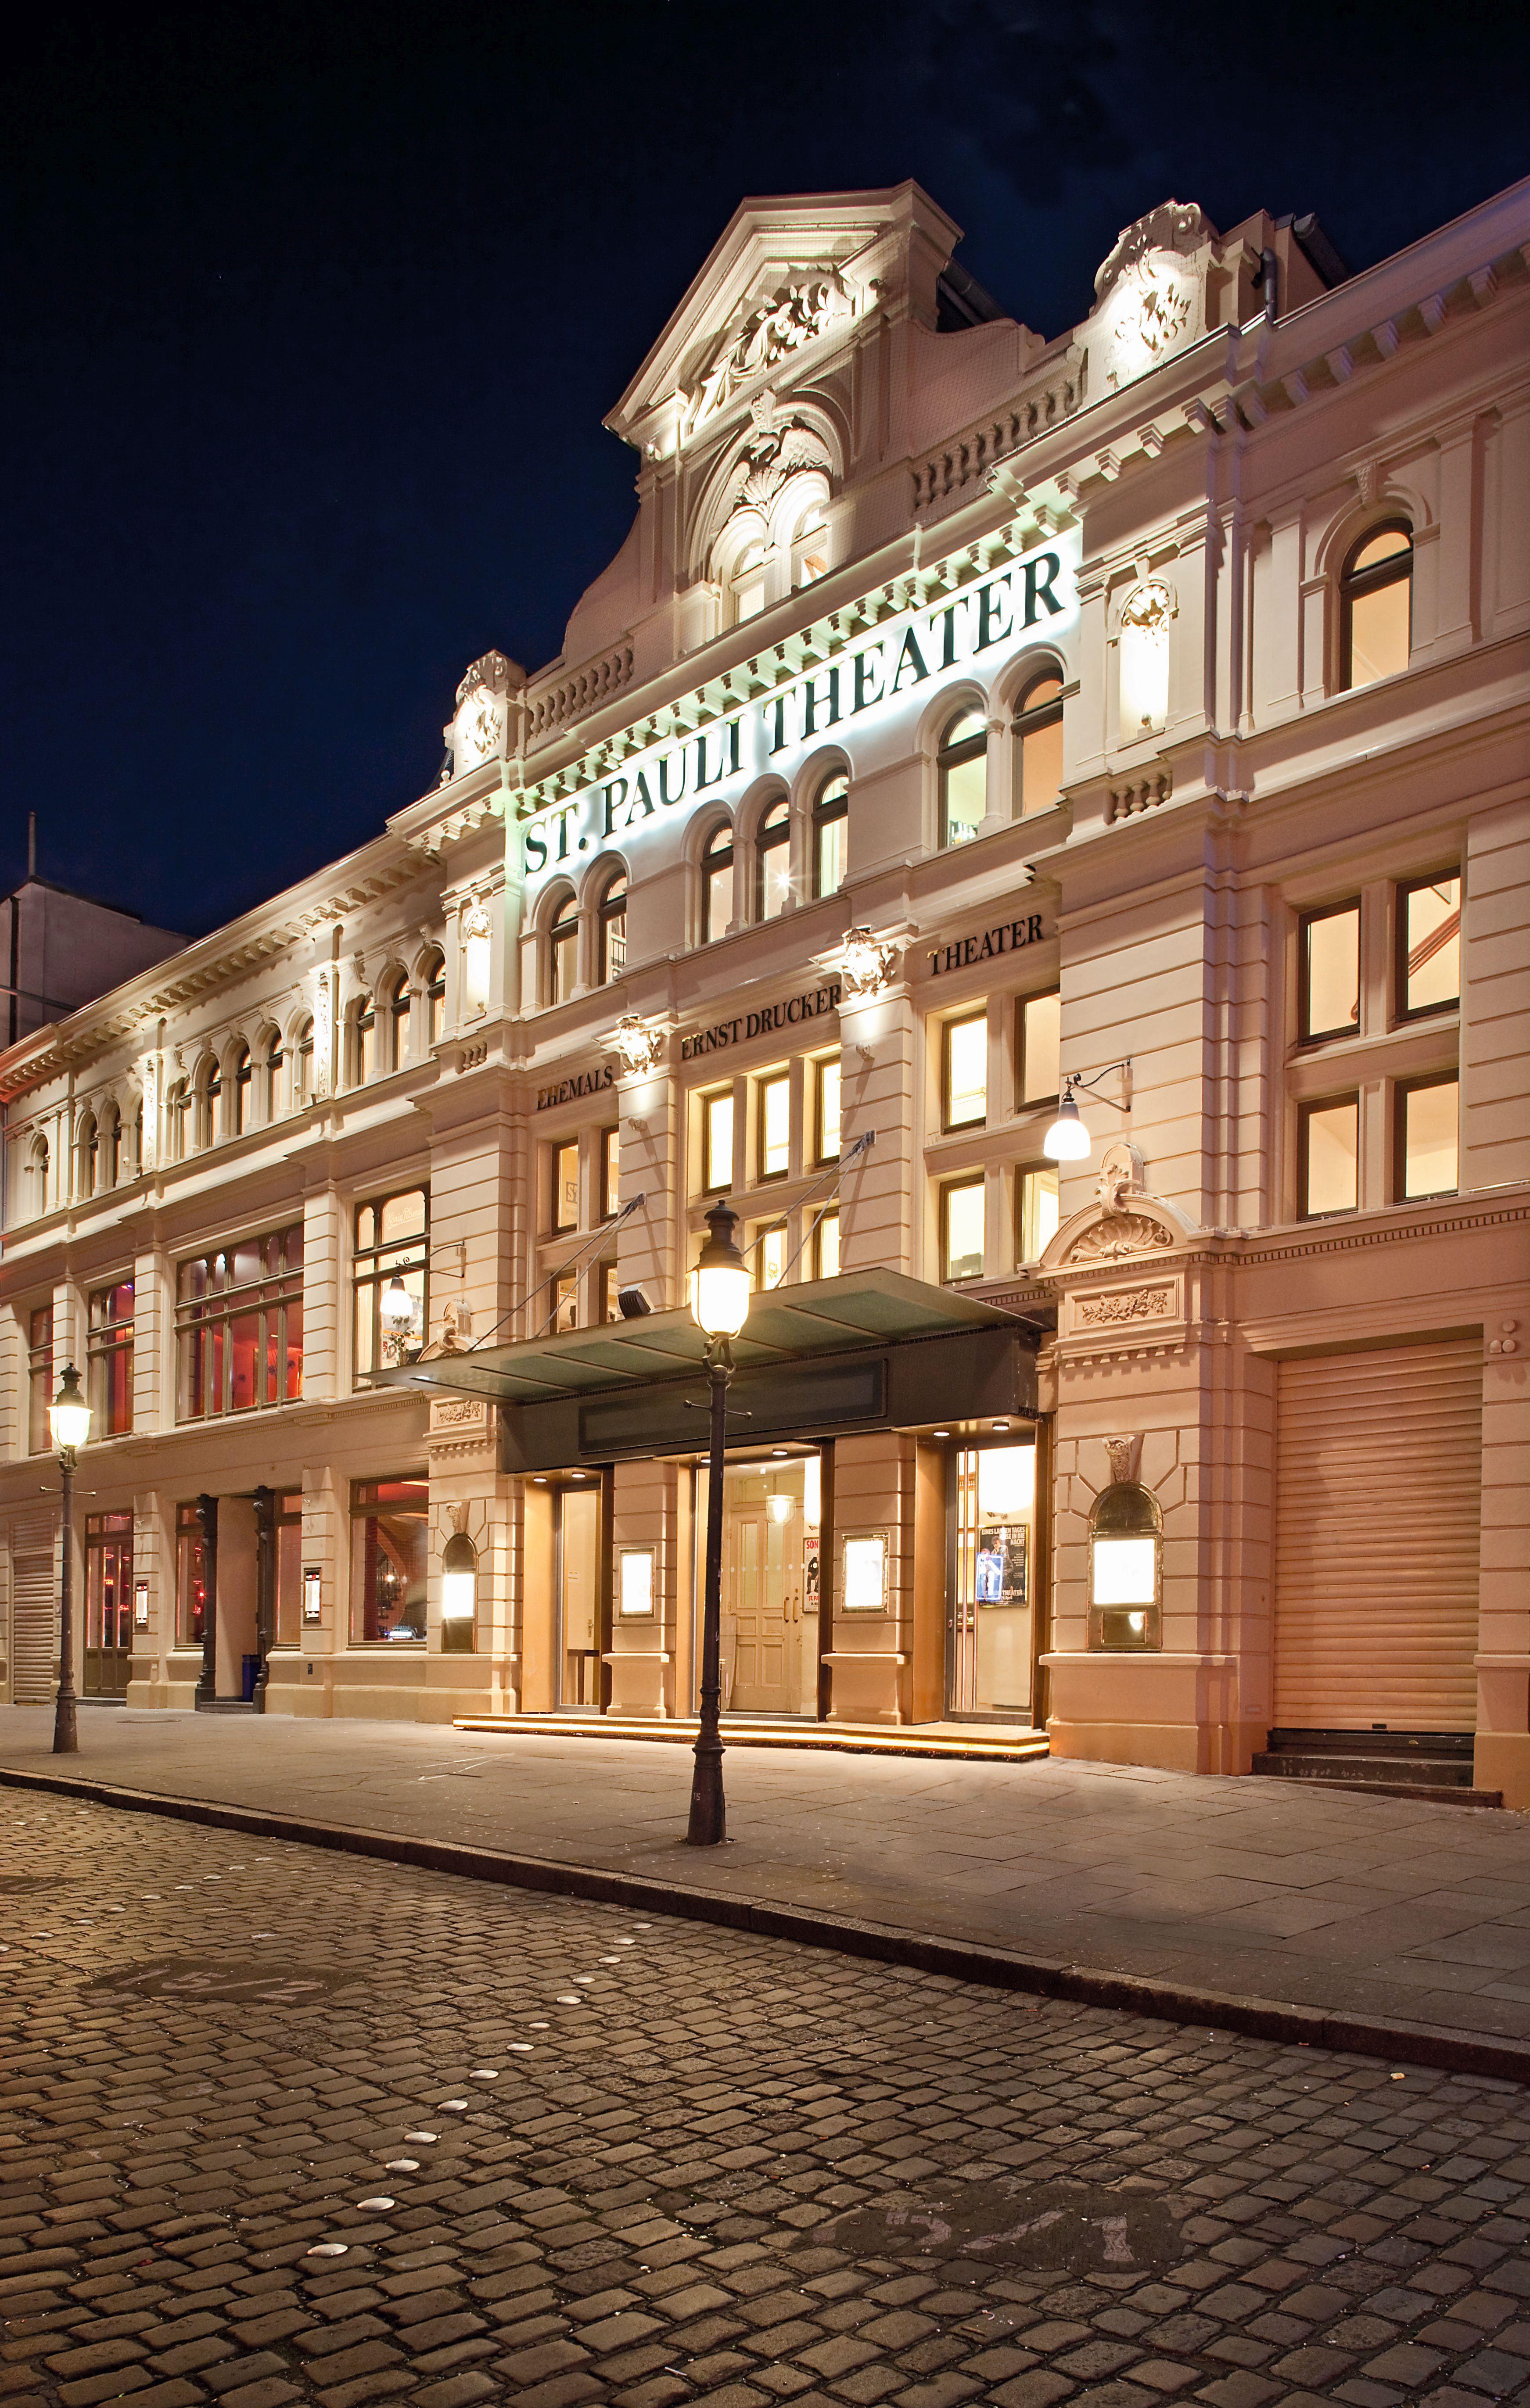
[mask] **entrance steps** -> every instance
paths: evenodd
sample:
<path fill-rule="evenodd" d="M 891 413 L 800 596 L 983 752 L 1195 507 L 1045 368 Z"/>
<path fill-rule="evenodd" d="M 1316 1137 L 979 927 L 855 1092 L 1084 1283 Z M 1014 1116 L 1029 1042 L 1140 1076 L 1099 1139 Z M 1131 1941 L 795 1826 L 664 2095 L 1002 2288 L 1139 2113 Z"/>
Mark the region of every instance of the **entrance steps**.
<path fill-rule="evenodd" d="M 725 1745 L 970 1761 L 1018 1762 L 1045 1759 L 1050 1752 L 1045 1733 L 1012 1726 L 816 1724 L 723 1716 L 721 1733 Z M 694 1719 L 642 1719 L 635 1717 L 556 1713 L 455 1717 L 453 1728 L 507 1736 L 578 1738 L 655 1742 L 693 1746 L 699 1727 Z"/>
<path fill-rule="evenodd" d="M 1269 1731 L 1267 1748 L 1252 1757 L 1253 1774 L 1440 1803 L 1501 1808 L 1502 1791 L 1473 1788 L 1473 1734 L 1453 1732 L 1279 1728 Z"/>

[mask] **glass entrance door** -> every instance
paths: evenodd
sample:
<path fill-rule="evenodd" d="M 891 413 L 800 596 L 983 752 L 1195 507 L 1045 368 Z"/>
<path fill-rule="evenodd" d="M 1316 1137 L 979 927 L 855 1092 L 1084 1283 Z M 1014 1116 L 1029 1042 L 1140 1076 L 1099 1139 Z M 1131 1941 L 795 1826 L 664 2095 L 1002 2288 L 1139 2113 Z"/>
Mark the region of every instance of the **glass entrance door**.
<path fill-rule="evenodd" d="M 729 1465 L 725 1470 L 720 1639 L 722 1706 L 724 1713 L 816 1716 L 819 1640 L 818 1557 L 821 1513 L 820 1459 L 813 1455 Z M 697 1550 L 698 1624 L 704 1570 L 705 1472 L 698 1480 Z"/>
<path fill-rule="evenodd" d="M 1023 1722 L 1031 1721 L 1035 1548 L 1035 1445 L 1025 1440 L 953 1451 L 948 1489 L 947 1650 L 947 1711 L 954 1718 L 977 1717 Z"/>
<path fill-rule="evenodd" d="M 603 1702 L 599 1536 L 600 1493 L 593 1480 L 588 1486 L 561 1488 L 557 1493 L 557 1706 L 599 1711 Z"/>
<path fill-rule="evenodd" d="M 81 1690 L 88 1697 L 125 1698 L 132 1652 L 133 1519 L 131 1512 L 89 1515 L 86 1527 L 84 1641 Z"/>

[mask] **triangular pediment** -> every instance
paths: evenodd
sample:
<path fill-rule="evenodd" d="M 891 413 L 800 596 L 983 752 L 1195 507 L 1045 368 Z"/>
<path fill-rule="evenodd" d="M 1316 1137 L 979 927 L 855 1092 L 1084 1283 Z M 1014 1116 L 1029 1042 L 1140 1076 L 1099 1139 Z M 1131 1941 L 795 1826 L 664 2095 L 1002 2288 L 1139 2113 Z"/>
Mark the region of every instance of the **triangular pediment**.
<path fill-rule="evenodd" d="M 933 324 L 935 282 L 961 231 L 913 181 L 885 191 L 745 200 L 735 213 L 605 424 L 636 447 L 667 452 L 738 413 L 768 384 L 785 382 L 844 339 L 867 311 L 906 308 Z"/>

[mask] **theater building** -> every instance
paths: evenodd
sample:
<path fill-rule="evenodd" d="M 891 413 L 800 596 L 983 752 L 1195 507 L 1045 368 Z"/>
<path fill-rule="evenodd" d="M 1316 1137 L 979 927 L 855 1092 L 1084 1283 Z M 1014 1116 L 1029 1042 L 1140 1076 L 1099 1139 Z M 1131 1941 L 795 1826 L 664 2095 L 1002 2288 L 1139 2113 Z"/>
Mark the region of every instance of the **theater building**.
<path fill-rule="evenodd" d="M 84 1368 L 96 1417 L 80 1469 L 81 1686 L 94 1698 L 311 1715 L 685 1718 L 694 1712 L 706 1379 L 686 1287 L 709 1207 L 730 1201 L 757 1284 L 731 1395 L 723 1562 L 725 1707 L 778 1728 L 1045 1730 L 1055 1753 L 1211 1773 L 1336 1770 L 1492 1789 L 1530 1807 L 1530 186 L 1518 187 L 1364 273 L 1347 274 L 1314 221 L 1258 217 L 1220 234 L 1195 206 L 1167 202 L 1121 234 L 1075 328 L 1047 341 L 1007 315 L 953 261 L 960 230 L 918 188 L 743 204 L 607 422 L 633 452 L 638 509 L 628 541 L 573 610 L 561 658 L 533 676 L 489 651 L 462 681 L 441 779 L 358 853 L 0 1053 L 5 1113 L 0 1494 L 10 1697 L 45 1700 L 55 1674 L 59 1539 L 45 1403 L 66 1357 Z"/>

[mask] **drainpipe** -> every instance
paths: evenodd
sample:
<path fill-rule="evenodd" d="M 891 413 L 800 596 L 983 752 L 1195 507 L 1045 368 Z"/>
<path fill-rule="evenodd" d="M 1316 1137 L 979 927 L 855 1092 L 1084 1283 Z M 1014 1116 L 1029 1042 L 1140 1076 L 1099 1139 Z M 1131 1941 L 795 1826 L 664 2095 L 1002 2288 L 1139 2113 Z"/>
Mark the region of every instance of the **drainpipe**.
<path fill-rule="evenodd" d="M 1276 252 L 1269 248 L 1261 251 L 1261 278 L 1264 297 L 1264 317 L 1266 324 L 1273 326 L 1277 319 L 1277 304 L 1278 262 Z"/>

